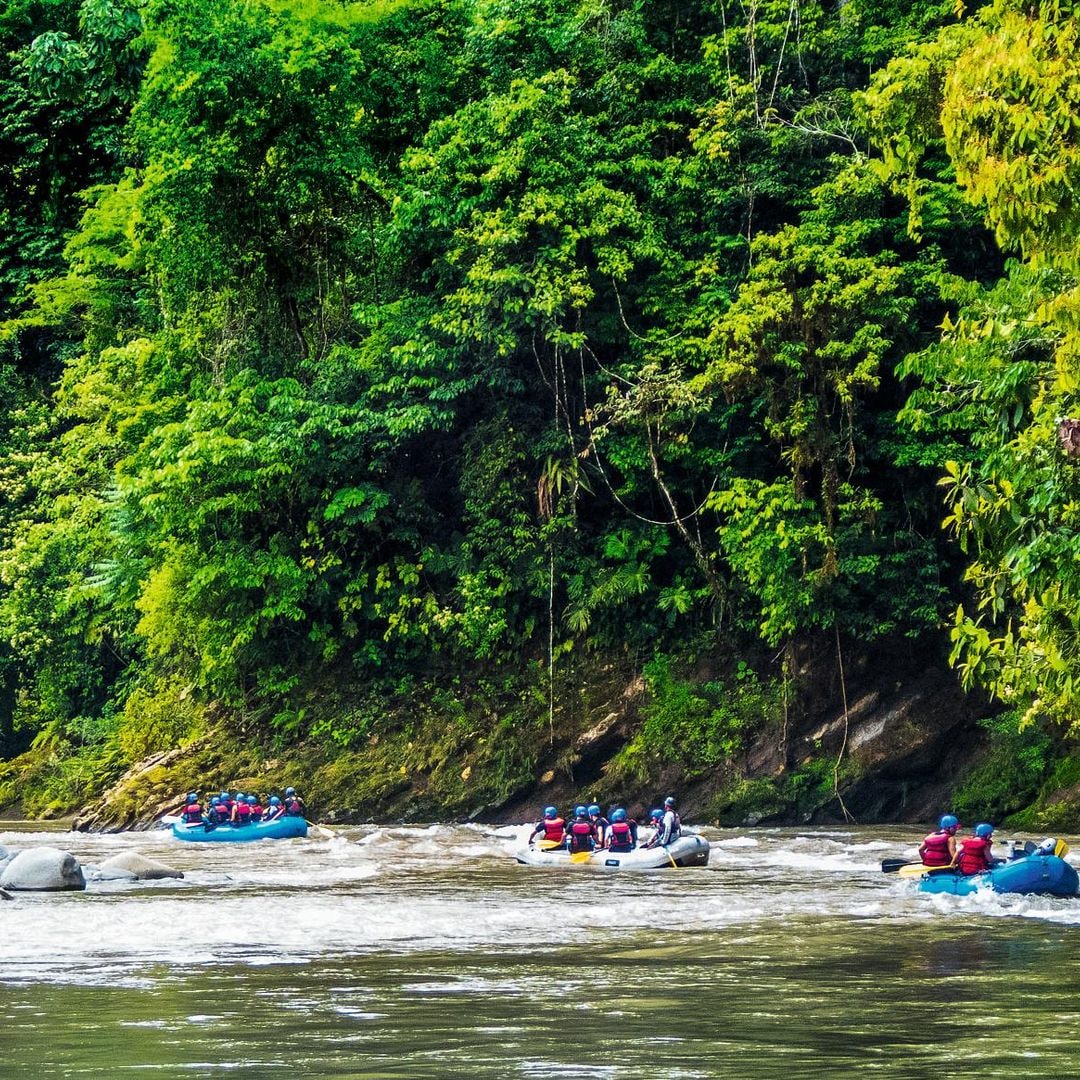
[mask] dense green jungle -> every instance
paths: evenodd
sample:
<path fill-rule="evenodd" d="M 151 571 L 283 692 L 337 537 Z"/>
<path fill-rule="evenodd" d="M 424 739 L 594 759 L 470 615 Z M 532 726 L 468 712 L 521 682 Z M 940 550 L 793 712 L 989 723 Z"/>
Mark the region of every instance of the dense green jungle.
<path fill-rule="evenodd" d="M 148 820 L 190 787 L 303 785 L 312 815 L 329 821 L 527 818 L 545 801 L 621 799 L 638 808 L 673 790 L 694 818 L 729 823 L 920 819 L 946 808 L 1020 825 L 1070 828 L 1080 814 L 1080 383 L 1080 5 L 1072 0 L 700 0 L 5 0 L 0 13 L 0 805 L 5 816 L 63 817 L 100 829 Z"/>

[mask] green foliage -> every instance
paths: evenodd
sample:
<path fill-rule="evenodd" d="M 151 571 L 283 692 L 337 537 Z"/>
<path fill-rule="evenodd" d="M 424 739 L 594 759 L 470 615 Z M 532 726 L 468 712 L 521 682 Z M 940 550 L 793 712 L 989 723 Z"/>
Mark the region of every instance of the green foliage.
<path fill-rule="evenodd" d="M 729 766 L 751 736 L 780 717 L 781 689 L 777 683 L 762 683 L 754 671 L 742 661 L 738 664 L 733 678 L 727 683 L 717 680 L 697 684 L 673 672 L 671 658 L 659 654 L 642 668 L 651 698 L 642 709 L 642 725 L 636 737 L 615 757 L 614 769 L 639 781 L 655 778 L 663 765 L 678 764 L 691 776 L 703 774 L 719 766 Z"/>
<path fill-rule="evenodd" d="M 983 210 L 1000 243 L 1023 257 L 1003 281 L 989 288 L 953 288 L 957 312 L 945 320 L 942 344 L 909 361 L 907 370 L 925 380 L 911 401 L 911 417 L 935 424 L 957 447 L 941 478 L 949 508 L 946 524 L 969 559 L 965 574 L 974 599 L 958 605 L 953 622 L 954 657 L 967 684 L 981 683 L 1021 716 L 1023 724 L 1044 715 L 1074 726 L 1080 719 L 1080 627 L 1076 615 L 1080 599 L 1080 551 L 1073 540 L 1077 476 L 1071 439 L 1077 380 L 1076 205 L 1073 192 L 1079 160 L 1071 133 L 1076 118 L 1071 102 L 1080 79 L 1076 56 L 1076 20 L 1073 5 L 1053 2 L 1028 5 L 996 0 L 956 27 L 947 28 L 908 59 L 894 61 L 879 77 L 868 103 L 884 141 L 887 168 L 914 176 L 933 142 L 945 146 L 964 195 Z M 922 137 L 909 142 L 906 118 L 896 104 L 914 96 L 921 102 Z"/>
<path fill-rule="evenodd" d="M 311 735 L 351 755 L 377 734 L 403 758 L 371 782 L 385 803 L 399 787 L 402 764 L 463 806 L 473 786 L 504 793 L 532 767 L 536 716 L 500 708 L 464 733 L 452 701 L 414 738 L 382 730 L 373 704 L 327 715 L 312 703 L 329 671 L 382 688 L 433 686 L 447 670 L 523 665 L 553 691 L 558 664 L 594 646 L 669 656 L 701 632 L 779 643 L 834 630 L 858 638 L 927 632 L 953 604 L 932 469 L 1005 464 L 1005 435 L 964 437 L 963 422 L 1050 416 L 1038 350 L 1052 348 L 1065 378 L 1067 267 L 1061 240 L 1045 245 L 1039 314 L 1009 315 L 1026 366 L 1010 381 L 1001 356 L 971 361 L 965 404 L 939 408 L 946 345 L 924 349 L 955 296 L 972 308 L 999 294 L 964 288 L 973 255 L 948 155 L 999 233 L 1034 253 L 1033 233 L 1070 227 L 1068 138 L 1040 128 L 1015 135 L 1053 152 L 1052 170 L 1029 191 L 1057 208 L 1008 219 L 1006 179 L 979 171 L 1001 145 L 999 108 L 964 126 L 984 34 L 1044 69 L 1008 93 L 1066 94 L 1071 31 L 1046 15 L 1051 36 L 1038 44 L 1004 0 L 962 23 L 943 2 L 713 5 L 397 0 L 360 5 L 290 0 L 17 0 L 0 14 L 0 45 L 11 59 L 0 84 L 0 736 L 6 745 L 40 736 L 41 754 L 85 750 L 111 762 L 195 738 L 212 706 L 289 744 Z M 658 661 L 648 669 L 655 696 L 633 768 L 648 771 L 676 743 L 696 769 L 728 762 L 777 691 L 751 678 L 694 690 Z M 920 198 L 920 246 L 904 232 L 903 185 Z M 1046 585 L 1053 551 L 1008 569 Z M 895 418 L 906 393 L 893 368 L 913 352 L 900 377 L 922 382 L 902 423 Z M 870 165 L 864 154 L 868 130 L 886 146 L 886 161 Z M 1072 597 L 1068 585 L 1041 609 L 1063 619 Z M 495 778 L 468 785 L 462 760 Z M 948 324 L 967 339 L 975 315 Z"/>
<path fill-rule="evenodd" d="M 950 804 L 964 823 L 984 820 L 998 822 L 1031 804 L 1050 769 L 1052 739 L 1036 725 L 1018 726 L 1016 713 L 1006 713 L 980 721 L 981 725 L 989 734 L 989 753 L 954 792 Z"/>

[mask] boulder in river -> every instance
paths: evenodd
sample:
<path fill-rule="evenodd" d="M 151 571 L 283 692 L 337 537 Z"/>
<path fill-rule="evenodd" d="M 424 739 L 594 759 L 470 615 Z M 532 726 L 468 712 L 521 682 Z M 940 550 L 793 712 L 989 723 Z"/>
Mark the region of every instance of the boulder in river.
<path fill-rule="evenodd" d="M 21 851 L 5 867 L 0 875 L 0 888 L 15 891 L 60 891 L 85 889 L 85 878 L 80 865 L 71 853 L 50 847 L 38 847 Z"/>
<path fill-rule="evenodd" d="M 137 852 L 124 852 L 105 860 L 99 867 L 98 876 L 102 879 L 132 877 L 138 880 L 153 880 L 184 877 L 183 872 L 149 858 Z"/>

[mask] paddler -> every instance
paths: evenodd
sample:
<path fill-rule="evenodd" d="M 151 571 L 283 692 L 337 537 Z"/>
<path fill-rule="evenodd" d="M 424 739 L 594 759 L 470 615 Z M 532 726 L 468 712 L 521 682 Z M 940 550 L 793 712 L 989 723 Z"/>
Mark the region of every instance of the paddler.
<path fill-rule="evenodd" d="M 616 808 L 611 815 L 611 821 L 607 836 L 607 849 L 613 852 L 624 853 L 632 851 L 637 843 L 637 832 L 636 823 L 632 819 L 628 819 L 626 810 L 622 808 Z"/>
<path fill-rule="evenodd" d="M 575 806 L 574 820 L 570 825 L 568 831 L 568 846 L 571 854 L 575 854 L 592 851 L 598 846 L 596 829 L 589 819 L 587 808 L 583 805 Z"/>
<path fill-rule="evenodd" d="M 544 807 L 543 818 L 536 825 L 529 838 L 529 845 L 533 844 L 539 834 L 543 834 L 540 839 L 547 844 L 557 847 L 563 843 L 565 836 L 565 822 L 554 805 Z"/>
<path fill-rule="evenodd" d="M 194 792 L 189 792 L 185 799 L 185 804 L 181 812 L 180 817 L 183 822 L 187 824 L 204 823 L 203 809 L 198 799 L 198 793 Z"/>
<path fill-rule="evenodd" d="M 920 859 L 923 865 L 933 867 L 953 866 L 956 862 L 957 854 L 956 832 L 960 826 L 958 818 L 951 814 L 945 814 L 939 820 L 938 829 L 925 837 L 919 849 Z"/>
<path fill-rule="evenodd" d="M 992 843 L 993 825 L 986 823 L 981 823 L 975 826 L 974 835 L 963 839 L 960 843 L 957 864 L 960 874 L 971 875 L 983 872 L 990 869 L 998 863 L 992 854 Z"/>

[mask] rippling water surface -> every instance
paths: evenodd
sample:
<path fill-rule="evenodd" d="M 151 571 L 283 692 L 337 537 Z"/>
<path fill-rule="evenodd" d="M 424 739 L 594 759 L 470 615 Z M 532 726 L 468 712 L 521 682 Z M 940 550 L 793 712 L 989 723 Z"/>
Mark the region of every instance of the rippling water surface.
<path fill-rule="evenodd" d="M 0 1077 L 125 1076 L 148 1074 L 332 1077 L 606 1078 L 652 1080 L 709 1077 L 1080 1077 L 1080 901 L 983 895 L 964 898 L 919 895 L 914 884 L 880 872 L 880 859 L 913 854 L 919 836 L 907 829 L 703 831 L 714 847 L 710 867 L 621 874 L 518 866 L 510 856 L 527 827 L 343 828 L 332 838 L 236 844 L 182 844 L 166 832 L 116 835 L 0 833 L 0 845 L 62 845 L 87 865 L 133 849 L 184 870 L 184 881 L 94 884 L 83 894 L 22 895 L 0 906 Z"/>

